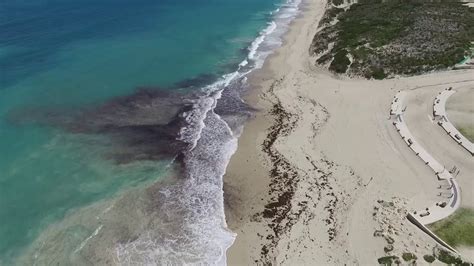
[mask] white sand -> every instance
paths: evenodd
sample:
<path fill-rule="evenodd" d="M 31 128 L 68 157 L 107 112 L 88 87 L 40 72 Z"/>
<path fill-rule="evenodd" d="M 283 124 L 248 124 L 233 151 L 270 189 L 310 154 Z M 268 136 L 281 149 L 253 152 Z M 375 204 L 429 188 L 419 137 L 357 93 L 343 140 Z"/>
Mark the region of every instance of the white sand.
<path fill-rule="evenodd" d="M 259 88 L 246 98 L 249 102 L 260 109 L 255 118 L 246 125 L 237 153 L 233 156 L 225 178 L 226 213 L 229 227 L 238 234 L 235 244 L 228 251 L 228 265 L 245 265 L 268 262 L 278 264 L 293 265 L 357 263 L 363 265 L 376 264 L 378 258 L 390 254 L 401 256 L 402 252 L 414 252 L 419 258 L 430 253 L 435 242 L 404 219 L 407 211 L 421 208 L 435 201 L 437 190 L 432 171 L 406 146 L 388 119 L 391 100 L 397 91 L 435 84 L 441 85 L 415 90 L 409 103 L 419 103 L 418 107 L 410 107 L 407 113 L 410 129 L 423 141 L 438 160 L 447 165 L 455 163 L 465 174 L 472 173 L 471 155 L 464 161 L 463 152 L 437 125 L 429 122 L 426 106 L 433 104 L 430 98 L 447 85 L 472 83 L 474 71 L 467 70 L 437 73 L 417 77 L 375 81 L 338 78 L 315 66 L 308 54 L 308 49 L 316 30 L 318 21 L 323 13 L 325 2 L 321 0 L 308 0 L 305 15 L 295 21 L 286 37 L 286 43 L 266 63 L 263 69 L 255 73 L 250 82 Z M 462 186 L 470 186 L 462 191 L 466 206 L 472 206 L 472 181 L 460 174 L 458 178 Z M 279 210 L 287 210 L 283 215 L 264 215 L 265 205 L 280 199 Z M 392 252 L 386 254 L 383 248 L 394 240 Z M 441 142 L 444 148 L 432 148 L 432 142 Z M 383 230 L 379 237 L 374 237 L 375 230 Z M 283 192 L 289 192 L 288 197 L 281 197 Z M 426 132 L 435 132 L 431 138 Z M 272 169 L 277 171 L 270 175 Z"/>

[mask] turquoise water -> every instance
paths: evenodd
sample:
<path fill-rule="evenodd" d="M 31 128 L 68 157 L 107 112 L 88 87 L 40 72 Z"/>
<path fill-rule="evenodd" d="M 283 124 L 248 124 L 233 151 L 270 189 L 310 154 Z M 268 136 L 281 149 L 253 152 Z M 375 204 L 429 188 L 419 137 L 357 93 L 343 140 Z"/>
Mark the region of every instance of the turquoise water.
<path fill-rule="evenodd" d="M 29 123 L 17 123 L 11 113 L 31 108 L 62 107 L 73 108 L 100 103 L 113 97 L 132 93 L 138 86 L 156 86 L 167 87 L 182 80 L 205 74 L 221 75 L 234 70 L 246 55 L 245 49 L 269 20 L 269 14 L 279 0 L 213 0 L 209 1 L 185 0 L 139 0 L 135 1 L 115 0 L 43 0 L 29 1 L 7 0 L 0 5 L 0 170 L 0 263 L 8 264 L 51 223 L 59 221 L 67 212 L 113 195 L 123 189 L 157 179 L 166 173 L 169 161 L 139 162 L 119 166 L 106 158 L 111 143 L 104 137 L 68 133 L 59 128 Z"/>

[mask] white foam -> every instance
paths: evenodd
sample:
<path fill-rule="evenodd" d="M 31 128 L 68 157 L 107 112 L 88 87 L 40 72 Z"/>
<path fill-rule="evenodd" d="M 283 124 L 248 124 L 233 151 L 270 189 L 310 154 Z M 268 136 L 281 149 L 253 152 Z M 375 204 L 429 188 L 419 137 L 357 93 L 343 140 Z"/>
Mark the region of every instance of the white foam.
<path fill-rule="evenodd" d="M 76 253 L 83 249 L 85 245 L 86 245 L 89 240 L 98 235 L 98 234 L 103 227 L 103 225 L 100 225 L 92 234 L 83 241 L 81 243 L 79 247 L 75 249 L 73 253 Z"/>
<path fill-rule="evenodd" d="M 301 2 L 300 0 L 289 0 L 284 4 L 282 5 L 273 12 L 273 19 L 265 29 L 261 31 L 260 35 L 254 40 L 249 48 L 248 60 L 253 61 L 255 69 L 261 68 L 265 59 L 278 47 L 282 44 L 281 37 L 287 31 L 289 23 L 299 14 L 299 6 Z"/>
<path fill-rule="evenodd" d="M 180 129 L 179 135 L 177 139 L 181 141 L 186 142 L 191 144 L 191 150 L 196 146 L 197 141 L 200 137 L 200 133 L 205 126 L 203 122 L 208 112 L 213 106 L 213 99 L 209 97 L 203 97 L 195 102 L 192 110 L 188 112 L 181 114 L 185 116 L 185 121 L 187 122 L 187 126 Z"/>
<path fill-rule="evenodd" d="M 227 225 L 225 220 L 223 190 L 223 176 L 232 155 L 236 150 L 238 133 L 234 134 L 229 126 L 214 110 L 223 90 L 235 81 L 240 80 L 245 82 L 247 74 L 262 66 L 265 59 L 282 43 L 281 38 L 286 31 L 291 20 L 298 15 L 300 0 L 289 0 L 272 12 L 273 20 L 268 25 L 250 45 L 247 58 L 239 64 L 237 71 L 225 75 L 216 82 L 203 88 L 204 95 L 194 103 L 194 109 L 183 115 L 189 125 L 180 131 L 179 140 L 191 143 L 192 148 L 185 155 L 185 164 L 188 171 L 187 176 L 176 185 L 162 188 L 160 192 L 166 199 L 159 211 L 166 217 L 175 219 L 174 224 L 166 224 L 160 229 L 143 234 L 137 239 L 131 242 L 118 244 L 116 248 L 117 257 L 120 264 L 133 265 L 149 265 L 153 264 L 174 265 L 187 265 L 191 264 L 208 265 L 226 265 L 226 251 L 232 244 L 236 235 L 227 229 Z"/>
<path fill-rule="evenodd" d="M 231 156 L 237 148 L 237 140 L 230 129 L 222 119 L 211 110 L 205 120 L 206 127 L 202 130 L 202 135 L 195 149 L 186 154 L 184 160 L 188 170 L 187 176 L 176 185 L 162 188 L 160 192 L 166 196 L 166 200 L 158 211 L 165 219 L 171 221 L 171 224 L 166 224 L 153 231 L 143 234 L 137 239 L 131 242 L 119 244 L 116 249 L 117 256 L 121 264 L 146 265 L 154 264 L 167 265 L 203 264 L 208 265 L 225 265 L 225 252 L 235 239 L 235 234 L 229 231 L 225 222 L 222 182 L 222 178 Z"/>

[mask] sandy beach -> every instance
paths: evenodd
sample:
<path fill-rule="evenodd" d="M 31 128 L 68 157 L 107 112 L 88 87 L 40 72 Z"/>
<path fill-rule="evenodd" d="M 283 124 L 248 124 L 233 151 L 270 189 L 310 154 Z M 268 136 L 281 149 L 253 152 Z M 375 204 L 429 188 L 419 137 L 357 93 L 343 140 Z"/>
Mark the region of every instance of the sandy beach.
<path fill-rule="evenodd" d="M 228 265 L 272 264 L 295 265 L 335 265 L 348 264 L 375 265 L 379 257 L 387 256 L 384 248 L 391 249 L 391 254 L 414 253 L 420 258 L 430 253 L 437 243 L 405 219 L 407 212 L 423 208 L 438 200 L 435 174 L 407 147 L 389 120 L 390 103 L 398 90 L 409 90 L 410 95 L 407 105 L 407 123 L 428 151 L 448 168 L 455 165 L 462 171 L 458 178 L 463 194 L 462 206 L 474 207 L 472 185 L 473 159 L 444 133 L 443 129 L 430 121 L 428 110 L 438 92 L 449 86 L 474 89 L 474 72 L 470 70 L 448 71 L 413 77 L 403 77 L 380 81 L 337 77 L 316 66 L 307 52 L 327 3 L 322 0 L 308 0 L 303 5 L 302 15 L 293 22 L 283 45 L 266 62 L 263 68 L 253 73 L 249 80 L 253 88 L 245 97 L 246 101 L 259 110 L 247 124 L 239 140 L 237 152 L 233 155 L 224 179 L 226 217 L 229 228 L 238 235 L 235 242 L 227 253 Z"/>

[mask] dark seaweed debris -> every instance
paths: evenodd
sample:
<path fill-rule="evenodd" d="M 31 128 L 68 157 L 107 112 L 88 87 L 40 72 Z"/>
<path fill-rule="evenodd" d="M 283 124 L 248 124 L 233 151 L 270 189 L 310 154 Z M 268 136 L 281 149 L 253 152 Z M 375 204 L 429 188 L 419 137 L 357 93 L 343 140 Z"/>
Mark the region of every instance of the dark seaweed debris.
<path fill-rule="evenodd" d="M 305 225 L 315 216 L 307 211 L 311 203 L 315 204 L 311 195 L 313 190 L 318 186 L 317 181 L 309 183 L 308 193 L 304 193 L 302 200 L 296 200 L 295 196 L 300 180 L 308 180 L 309 176 L 304 171 L 300 173 L 289 160 L 274 147 L 275 144 L 278 139 L 289 135 L 296 126 L 299 119 L 298 116 L 291 113 L 284 109 L 280 101 L 276 100 L 270 112 L 274 119 L 273 125 L 269 128 L 267 136 L 262 145 L 262 151 L 266 153 L 270 160 L 271 164 L 270 175 L 271 181 L 269 187 L 269 201 L 264 207 L 264 211 L 260 214 L 262 218 L 267 219 L 270 230 L 265 238 L 269 242 L 261 247 L 261 252 L 260 262 L 265 265 L 269 265 L 273 264 L 276 254 L 274 254 L 276 248 L 279 243 L 281 237 L 285 234 L 289 233 L 291 229 L 297 222 L 302 221 Z M 270 89 L 270 93 L 273 93 L 273 89 L 283 81 L 283 78 L 274 82 Z"/>
<path fill-rule="evenodd" d="M 278 138 L 289 134 L 297 122 L 292 120 L 292 115 L 286 111 L 278 100 L 273 106 L 270 112 L 275 118 L 274 124 L 270 127 L 269 132 L 262 146 L 262 150 L 269 156 L 271 163 L 270 177 L 271 179 L 269 194 L 271 198 L 269 203 L 265 205 L 265 208 L 262 214 L 264 218 L 270 219 L 269 227 L 273 230 L 273 234 L 267 236 L 267 239 L 271 240 L 269 246 L 264 245 L 261 250 L 261 258 L 265 265 L 271 264 L 273 255 L 269 253 L 278 243 L 279 237 L 288 230 L 297 219 L 288 219 L 292 206 L 291 202 L 294 196 L 298 182 L 299 176 L 297 171 L 283 155 L 273 147 Z M 277 82 L 272 85 L 276 86 Z M 285 224 L 284 220 L 288 221 Z"/>
<path fill-rule="evenodd" d="M 278 256 L 278 264 L 283 264 L 292 256 L 296 256 L 309 248 L 307 243 L 312 243 L 313 247 L 317 247 L 318 238 L 327 237 L 329 241 L 336 241 L 339 226 L 335 210 L 339 208 L 347 208 L 351 203 L 350 199 L 352 194 L 361 186 L 360 177 L 356 175 L 353 169 L 339 165 L 329 160 L 321 153 L 322 157 L 316 160 L 306 153 L 306 158 L 311 167 L 306 169 L 298 168 L 275 147 L 277 142 L 290 135 L 299 121 L 298 111 L 291 113 L 284 108 L 278 97 L 274 97 L 272 107 L 269 112 L 273 118 L 273 124 L 268 130 L 267 136 L 262 145 L 262 151 L 269 157 L 270 169 L 269 199 L 262 212 L 252 216 L 257 220 L 264 219 L 269 228 L 266 235 L 259 235 L 264 242 L 260 250 L 260 258 L 254 261 L 258 264 L 267 265 L 273 265 Z M 329 119 L 330 115 L 327 109 L 313 100 L 309 100 L 304 97 L 298 97 L 299 101 L 304 102 L 314 113 L 314 121 L 312 125 L 314 135 L 316 135 Z M 335 173 L 351 176 L 346 179 L 354 181 L 354 190 L 349 193 L 343 190 L 336 190 L 337 185 Z M 327 235 L 314 235 L 308 225 L 315 222 L 321 222 L 327 227 Z M 282 236 L 290 236 L 292 228 L 297 224 L 304 225 L 301 229 L 308 232 L 301 237 L 291 238 L 288 243 Z M 274 82 L 268 91 L 271 96 L 274 90 L 285 78 L 283 78 Z M 286 249 L 289 253 L 277 253 L 280 248 Z M 319 220 L 312 222 L 313 218 Z"/>

